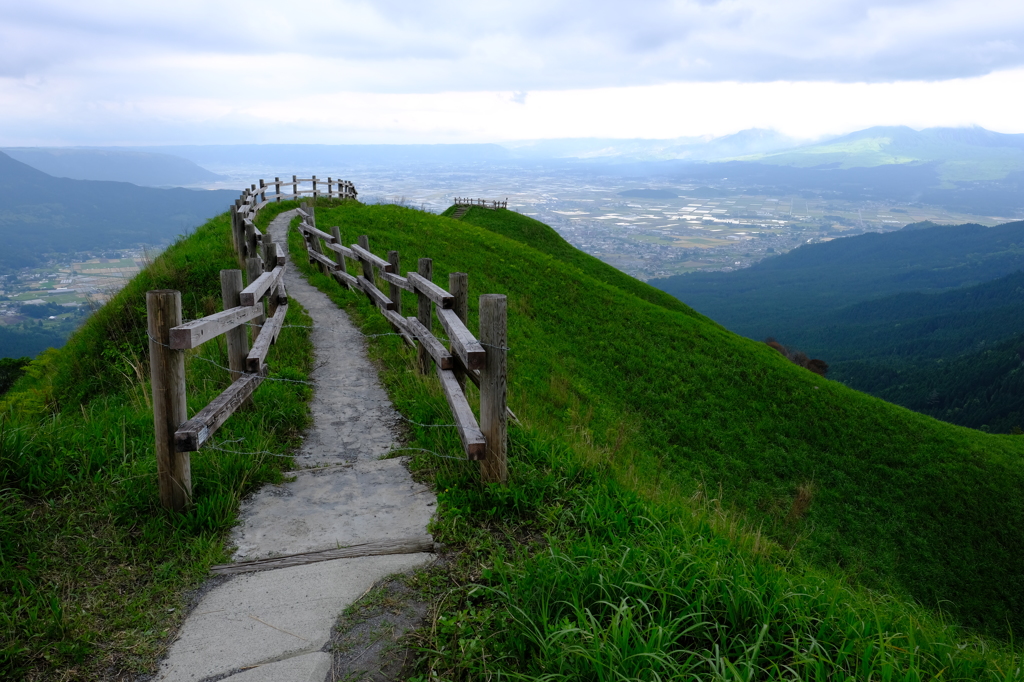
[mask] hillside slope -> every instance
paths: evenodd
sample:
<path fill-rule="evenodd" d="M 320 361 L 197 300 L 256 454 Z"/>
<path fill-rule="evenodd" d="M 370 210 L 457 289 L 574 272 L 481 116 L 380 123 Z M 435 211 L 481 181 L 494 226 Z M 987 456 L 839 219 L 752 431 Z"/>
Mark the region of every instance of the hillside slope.
<path fill-rule="evenodd" d="M 720 490 L 720 499 L 800 555 L 822 566 L 838 566 L 865 583 L 907 592 L 928 605 L 942 604 L 964 621 L 999 630 L 1004 622 L 1017 623 L 1024 606 L 1024 570 L 1008 559 L 1007 548 L 1024 539 L 1024 463 L 1024 441 L 981 434 L 938 422 L 822 379 L 789 363 L 764 345 L 737 336 L 693 314 L 652 303 L 526 244 L 538 242 L 536 222 L 504 210 L 490 216 L 494 230 L 396 207 L 348 204 L 317 212 L 320 224 L 339 224 L 348 243 L 365 233 L 378 253 L 397 248 L 407 264 L 422 256 L 434 257 L 434 281 L 445 282 L 450 271 L 470 272 L 472 329 L 475 324 L 475 295 L 486 291 L 509 295 L 512 407 L 532 425 L 556 437 L 568 435 L 638 481 L 657 481 L 683 495 Z M 586 267 L 597 267 L 555 243 L 548 233 L 547 250 L 561 250 Z"/>
<path fill-rule="evenodd" d="M 0 152 L 0 178 L 6 193 L 0 213 L 0 234 L 6 246 L 0 253 L 0 270 L 35 265 L 48 253 L 67 253 L 97 249 L 120 248 L 141 243 L 165 243 L 205 222 L 212 216 L 222 212 L 238 197 L 236 192 L 224 190 L 206 191 L 141 187 L 123 182 L 89 181 L 52 177 Z"/>
<path fill-rule="evenodd" d="M 398 248 L 407 268 L 420 257 L 434 257 L 436 283 L 455 270 L 469 272 L 471 329 L 477 327 L 477 294 L 497 292 L 509 295 L 510 402 L 525 424 L 510 428 L 510 485 L 480 486 L 477 463 L 460 461 L 458 438 L 436 379 L 415 374 L 415 356 L 365 298 L 316 273 L 310 278 L 350 312 L 366 334 L 395 405 L 407 419 L 415 469 L 435 483 L 440 501 L 432 533 L 455 550 L 428 575 L 411 578 L 409 584 L 436 597 L 434 621 L 421 632 L 420 666 L 425 679 L 471 679 L 499 675 L 517 679 L 895 679 L 1020 680 L 1019 652 L 942 622 L 926 610 L 853 586 L 859 582 L 911 593 L 967 622 L 997 631 L 1020 616 L 1021 440 L 963 430 L 893 407 L 798 369 L 771 351 L 693 315 L 644 300 L 526 244 L 536 227 L 510 211 L 496 214 L 510 238 L 480 227 L 404 208 L 323 201 L 316 212 L 320 226 L 339 224 L 346 244 L 367 233 L 375 254 Z M 224 553 L 222 541 L 241 496 L 263 481 L 277 480 L 307 416 L 303 401 L 311 355 L 304 315 L 296 304 L 268 362 L 275 374 L 254 395 L 254 409 L 233 416 L 216 438 L 228 447 L 192 456 L 197 506 L 186 515 L 171 518 L 156 510 L 151 414 L 146 404 L 143 291 L 161 286 L 181 289 L 185 318 L 215 311 L 220 267 L 234 267 L 225 215 L 168 249 L 62 348 L 37 360 L 9 398 L 0 439 L 0 673 L 9 678 L 88 680 L 148 673 L 185 607 L 185 594 Z M 191 414 L 225 386 L 223 348 L 211 342 L 187 357 Z M 281 203 L 260 214 L 260 226 L 293 203 Z M 289 247 L 300 254 L 302 241 L 293 231 Z"/>
<path fill-rule="evenodd" d="M 899 293 L 951 289 L 993 280 L 1024 268 L 1024 220 L 989 228 L 978 225 L 939 226 L 926 223 L 911 225 L 893 233 L 868 233 L 818 244 L 809 244 L 735 272 L 694 273 L 649 281 L 651 285 L 669 293 L 737 333 L 760 340 L 769 335 L 785 339 L 821 324 L 823 316 L 847 306 Z M 796 346 L 799 340 L 788 340 Z"/>
<path fill-rule="evenodd" d="M 907 361 L 885 358 L 874 360 L 851 360 L 834 365 L 837 376 L 850 386 L 927 415 L 952 423 L 995 433 L 1019 433 L 1024 427 L 1024 334 L 1018 334 L 995 343 L 982 345 L 982 349 L 950 359 Z"/>
<path fill-rule="evenodd" d="M 211 172 L 186 159 L 167 154 L 114 149 L 95 149 L 35 147 L 1 148 L 0 151 L 14 159 L 52 176 L 80 180 L 127 182 L 135 185 L 155 187 L 179 187 L 226 180 L 227 178 Z"/>
<path fill-rule="evenodd" d="M 170 246 L 77 330 L 62 348 L 45 352 L 28 366 L 27 373 L 0 401 L 0 678 L 14 680 L 66 680 L 131 679 L 151 672 L 186 610 L 188 593 L 200 585 L 211 565 L 227 560 L 223 539 L 233 524 L 240 499 L 265 482 L 279 482 L 288 460 L 282 457 L 307 422 L 308 386 L 293 381 L 306 379 L 312 360 L 307 316 L 295 302 L 287 312 L 287 325 L 267 358 L 273 377 L 254 394 L 251 409 L 238 411 L 215 435 L 215 448 L 191 454 L 194 506 L 185 514 L 171 516 L 159 506 L 150 390 L 145 291 L 164 288 L 182 291 L 182 318 L 193 319 L 220 310 L 220 269 L 238 268 L 225 213 Z M 219 339 L 186 354 L 186 371 L 189 415 L 194 415 L 229 385 L 225 344 Z"/>

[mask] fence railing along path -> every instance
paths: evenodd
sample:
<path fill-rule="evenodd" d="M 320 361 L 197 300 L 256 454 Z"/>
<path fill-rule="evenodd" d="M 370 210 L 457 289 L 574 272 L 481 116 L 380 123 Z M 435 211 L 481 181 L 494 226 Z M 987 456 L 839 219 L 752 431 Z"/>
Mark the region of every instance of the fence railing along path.
<path fill-rule="evenodd" d="M 339 226 L 331 227 L 328 233 L 316 227 L 315 210 L 308 205 L 298 210 L 301 217 L 299 228 L 305 239 L 309 259 L 346 288 L 362 291 L 406 342 L 418 349 L 417 367 L 422 374 L 429 374 L 433 364 L 454 419 L 467 459 L 481 461 L 481 476 L 486 483 L 507 481 L 507 324 L 507 305 L 505 295 L 486 294 L 479 297 L 480 339 L 476 338 L 468 328 L 468 273 L 449 274 L 449 291 L 432 282 L 432 258 L 418 258 L 417 271 L 407 271 L 404 277 L 400 275 L 400 256 L 398 251 L 388 251 L 385 259 L 371 253 L 367 235 L 358 236 L 358 244 L 342 245 Z M 467 377 L 480 389 L 480 419 L 478 423 L 465 395 L 465 381 Z M 416 316 L 402 316 L 402 290 L 416 294 L 417 307 Z M 450 341 L 448 348 L 431 332 L 435 316 Z M 346 260 L 355 261 L 356 275 L 349 272 Z M 378 280 L 386 283 L 387 293 L 376 286 Z"/>
<path fill-rule="evenodd" d="M 268 375 L 267 354 L 280 333 L 289 304 L 283 278 L 287 260 L 272 241 L 255 227 L 255 217 L 269 203 L 307 197 L 355 198 L 358 194 L 350 181 L 292 177 L 292 181 L 260 182 L 244 192 L 231 208 L 233 244 L 250 283 L 243 288 L 242 270 L 221 270 L 222 312 L 182 324 L 180 292 L 172 290 L 147 291 L 147 310 L 159 493 L 162 506 L 179 512 L 191 503 L 190 453 L 199 450 L 252 395 Z M 432 282 L 432 259 L 419 258 L 417 271 L 400 276 L 398 251 L 389 251 L 387 261 L 371 253 L 366 235 L 349 247 L 342 246 L 338 226 L 329 234 L 316 228 L 314 204 L 299 210 L 309 260 L 348 288 L 362 290 L 407 343 L 418 348 L 418 368 L 425 374 L 435 365 L 467 458 L 481 461 L 481 477 L 486 483 L 507 481 L 507 327 L 506 296 L 493 294 L 480 296 L 480 341 L 466 327 L 468 307 L 468 276 L 464 273 L 451 273 L 448 292 Z M 189 420 L 187 416 L 185 352 L 223 334 L 226 338 L 231 385 Z M 480 420 L 478 424 L 464 392 L 466 376 L 480 388 Z M 400 289 L 416 293 L 418 305 L 416 317 L 402 317 Z M 450 341 L 448 349 L 432 333 L 433 310 Z M 362 267 L 358 275 L 348 274 L 346 257 Z M 376 287 L 375 271 L 389 285 L 387 294 Z M 291 193 L 281 193 L 282 186 L 291 187 Z M 299 189 L 308 182 L 312 189 Z"/>

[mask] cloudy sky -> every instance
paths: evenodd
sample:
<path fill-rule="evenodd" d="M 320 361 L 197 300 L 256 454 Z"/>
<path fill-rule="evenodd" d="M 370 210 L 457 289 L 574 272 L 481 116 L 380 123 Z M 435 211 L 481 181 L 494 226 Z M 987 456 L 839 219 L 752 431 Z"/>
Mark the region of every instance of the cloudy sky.
<path fill-rule="evenodd" d="M 0 145 L 116 145 L 123 144 L 500 142 L 506 140 L 569 137 L 665 138 L 726 134 L 750 127 L 773 128 L 801 138 L 845 132 L 873 125 L 979 125 L 1003 132 L 1024 133 L 1024 3 L 1019 0 L 751 0 L 605 1 L 514 0 L 436 1 L 259 0 L 237 1 L 0 0 Z"/>

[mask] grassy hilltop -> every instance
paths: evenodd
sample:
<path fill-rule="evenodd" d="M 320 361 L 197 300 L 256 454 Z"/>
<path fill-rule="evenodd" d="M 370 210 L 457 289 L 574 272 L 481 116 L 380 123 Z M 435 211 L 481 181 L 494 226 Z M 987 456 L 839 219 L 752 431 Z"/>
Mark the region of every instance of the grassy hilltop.
<path fill-rule="evenodd" d="M 410 426 L 413 468 L 434 483 L 440 501 L 432 532 L 452 549 L 449 561 L 415 583 L 436 597 L 432 623 L 420 636 L 415 675 L 428 679 L 756 679 L 1021 679 L 1020 658 L 1006 641 L 1007 629 L 1021 630 L 1024 572 L 1015 555 L 1024 538 L 1024 439 L 984 434 L 945 424 L 845 388 L 793 365 L 765 346 L 735 335 L 662 293 L 570 247 L 548 226 L 513 212 L 472 209 L 461 222 L 401 207 L 324 202 L 316 209 L 319 226 L 339 225 L 346 244 L 367 233 L 374 254 L 399 249 L 405 272 L 421 257 L 434 258 L 434 281 L 446 286 L 449 271 L 469 272 L 471 329 L 476 328 L 479 293 L 509 295 L 509 403 L 523 424 L 510 428 L 510 485 L 482 488 L 475 464 L 462 461 L 454 429 Z M 94 679 L 98 670 L 144 669 L 160 651 L 162 629 L 173 626 L 182 591 L 222 556 L 219 544 L 241 493 L 280 474 L 273 462 L 214 452 L 194 456 L 198 508 L 181 520 L 157 512 L 139 294 L 158 284 L 198 292 L 185 306 L 188 318 L 214 304 L 216 270 L 231 266 L 223 216 L 172 248 L 62 350 L 37 362 L 9 398 L 0 472 L 5 499 L 0 525 L 3 612 L 0 671 L 28 670 L 35 678 Z M 452 420 L 436 379 L 415 373 L 415 353 L 393 335 L 369 342 L 396 408 L 420 424 L 448 424 Z M 299 385 L 268 382 L 256 394 L 256 410 L 229 421 L 222 439 L 248 438 L 241 450 L 284 450 L 305 417 Z M 358 293 L 346 290 L 299 259 L 295 263 L 369 334 L 391 331 L 381 315 Z M 291 378 L 303 378 L 311 350 L 301 329 L 286 329 L 269 366 Z M 190 413 L 223 387 L 223 378 L 192 356 Z M 66 567 L 68 545 L 91 558 L 86 567 Z M 281 203 L 260 215 L 261 224 L 295 204 Z M 299 254 L 303 243 L 293 229 L 289 249 Z M 412 296 L 404 293 L 406 315 L 416 307 Z M 60 543 L 49 538 L 67 523 Z"/>
<path fill-rule="evenodd" d="M 446 541 L 481 542 L 477 528 L 502 532 L 514 543 L 486 550 L 466 578 L 480 584 L 451 622 L 453 640 L 437 655 L 448 664 L 474 642 L 527 678 L 563 665 L 566 651 L 587 659 L 597 642 L 633 627 L 668 639 L 643 644 L 675 661 L 693 626 L 708 658 L 750 655 L 765 671 L 781 660 L 793 662 L 792 642 L 832 637 L 871 659 L 851 633 L 890 623 L 882 639 L 937 623 L 907 604 L 913 600 L 954 620 L 1000 634 L 1020 626 L 1022 572 L 1011 556 L 1021 537 L 1024 440 L 956 428 L 853 391 L 796 367 L 763 345 L 734 335 L 678 302 L 570 247 L 550 227 L 514 212 L 473 209 L 459 222 L 398 207 L 347 204 L 318 209 L 318 225 L 339 225 L 346 243 L 366 233 L 375 252 L 399 249 L 406 271 L 422 256 L 434 258 L 434 280 L 445 285 L 449 271 L 469 272 L 471 329 L 476 323 L 476 295 L 502 292 L 509 296 L 510 404 L 526 425 L 513 431 L 512 485 L 506 490 L 479 490 L 472 467 L 419 455 L 441 490 L 437 533 Z M 450 422 L 436 386 L 414 375 L 412 355 L 393 337 L 377 346 L 397 407 L 424 424 Z M 313 279 L 375 332 L 388 327 L 361 297 L 316 274 Z M 456 452 L 455 436 L 440 429 L 413 429 L 413 447 Z M 835 596 L 851 582 L 899 597 L 899 606 L 880 606 L 864 591 Z M 847 602 L 843 623 L 825 624 L 836 616 L 834 603 L 821 613 L 823 591 Z M 532 538 L 548 550 L 530 558 L 513 546 Z M 505 647 L 495 642 L 510 636 L 505 628 L 522 636 Z M 473 670 L 467 655 L 452 670 Z M 770 639 L 775 652 L 753 653 Z"/>

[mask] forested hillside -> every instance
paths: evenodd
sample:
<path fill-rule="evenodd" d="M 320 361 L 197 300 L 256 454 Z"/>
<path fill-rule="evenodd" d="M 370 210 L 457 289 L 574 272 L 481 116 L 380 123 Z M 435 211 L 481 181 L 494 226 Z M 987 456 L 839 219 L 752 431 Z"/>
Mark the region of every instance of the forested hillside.
<path fill-rule="evenodd" d="M 1023 423 L 1012 386 L 1014 338 L 1024 333 L 1024 221 L 994 227 L 911 225 L 896 233 L 863 235 L 800 248 L 739 272 L 681 276 L 653 282 L 734 331 L 758 340 L 771 337 L 829 364 L 829 377 L 903 406 L 961 425 L 1007 432 Z"/>
<path fill-rule="evenodd" d="M 669 293 L 737 333 L 756 339 L 772 336 L 784 339 L 818 325 L 822 316 L 854 304 L 899 293 L 943 290 L 978 284 L 1024 269 L 1024 220 L 989 228 L 978 225 L 939 226 L 928 223 L 910 225 L 893 233 L 869 233 L 817 244 L 809 244 L 735 272 L 694 273 L 652 280 L 648 283 Z"/>
<path fill-rule="evenodd" d="M 142 243 L 166 243 L 201 224 L 212 216 L 225 210 L 236 198 L 236 192 L 226 190 L 206 191 L 147 188 L 124 182 L 90 181 L 52 177 L 0 152 L 0 179 L 5 189 L 4 201 L 0 205 L 0 234 L 6 247 L 0 251 L 0 271 L 31 266 L 43 261 L 47 254 L 63 254 L 89 250 L 126 247 Z"/>

